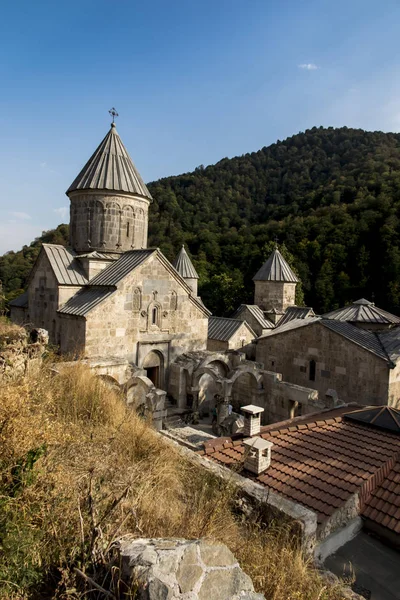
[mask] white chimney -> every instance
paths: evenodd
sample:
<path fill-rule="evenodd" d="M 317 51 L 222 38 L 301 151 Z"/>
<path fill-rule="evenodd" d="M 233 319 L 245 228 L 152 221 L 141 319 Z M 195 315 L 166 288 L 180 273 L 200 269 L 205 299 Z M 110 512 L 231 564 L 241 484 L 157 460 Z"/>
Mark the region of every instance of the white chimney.
<path fill-rule="evenodd" d="M 244 414 L 244 425 L 243 432 L 244 436 L 252 436 L 259 435 L 261 426 L 260 418 L 263 411 L 264 413 L 264 408 L 258 406 L 252 405 L 246 405 L 241 408 L 241 410 Z"/>
<path fill-rule="evenodd" d="M 259 475 L 269 467 L 271 462 L 271 449 L 274 444 L 260 437 L 254 437 L 244 441 L 245 450 L 244 467 L 247 470 L 257 475 Z"/>

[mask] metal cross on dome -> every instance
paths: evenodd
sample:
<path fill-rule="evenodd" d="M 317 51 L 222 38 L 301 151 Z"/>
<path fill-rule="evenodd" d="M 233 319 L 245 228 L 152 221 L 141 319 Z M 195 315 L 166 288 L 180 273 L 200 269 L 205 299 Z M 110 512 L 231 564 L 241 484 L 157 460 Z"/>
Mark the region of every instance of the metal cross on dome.
<path fill-rule="evenodd" d="M 113 120 L 112 121 L 114 124 L 115 118 L 116 117 L 120 116 L 119 115 L 114 107 L 111 107 L 113 108 L 108 111 L 110 115 L 111 115 Z"/>

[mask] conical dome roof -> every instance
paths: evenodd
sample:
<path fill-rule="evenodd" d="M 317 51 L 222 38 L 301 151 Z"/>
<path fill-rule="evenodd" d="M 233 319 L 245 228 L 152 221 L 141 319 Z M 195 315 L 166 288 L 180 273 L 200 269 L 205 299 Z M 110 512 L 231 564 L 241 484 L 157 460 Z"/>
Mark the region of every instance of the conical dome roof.
<path fill-rule="evenodd" d="M 273 281 L 297 283 L 299 282 L 299 280 L 291 268 L 281 254 L 277 248 L 276 248 L 264 264 L 259 270 L 253 278 L 253 281 Z"/>
<path fill-rule="evenodd" d="M 141 196 L 151 200 L 152 198 L 150 193 L 133 163 L 119 136 L 114 123 L 112 123 L 109 131 L 91 157 L 66 192 L 67 194 L 77 190 L 109 190 L 129 193 Z"/>
<path fill-rule="evenodd" d="M 174 261 L 173 265 L 178 272 L 183 278 L 194 279 L 198 279 L 199 277 L 183 245 L 181 249 Z"/>

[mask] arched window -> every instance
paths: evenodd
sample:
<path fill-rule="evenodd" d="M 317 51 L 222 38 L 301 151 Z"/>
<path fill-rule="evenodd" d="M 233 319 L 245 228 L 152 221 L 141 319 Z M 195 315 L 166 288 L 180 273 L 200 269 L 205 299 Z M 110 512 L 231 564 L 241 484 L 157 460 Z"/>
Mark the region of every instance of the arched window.
<path fill-rule="evenodd" d="M 151 324 L 153 325 L 157 325 L 157 321 L 158 311 L 157 307 L 153 307 L 152 309 L 151 320 Z"/>
<path fill-rule="evenodd" d="M 316 371 L 316 364 L 315 360 L 310 360 L 309 363 L 309 380 L 311 381 L 315 381 Z"/>
<path fill-rule="evenodd" d="M 130 223 L 131 222 L 127 221 L 126 232 L 126 237 L 129 238 L 130 230 Z"/>

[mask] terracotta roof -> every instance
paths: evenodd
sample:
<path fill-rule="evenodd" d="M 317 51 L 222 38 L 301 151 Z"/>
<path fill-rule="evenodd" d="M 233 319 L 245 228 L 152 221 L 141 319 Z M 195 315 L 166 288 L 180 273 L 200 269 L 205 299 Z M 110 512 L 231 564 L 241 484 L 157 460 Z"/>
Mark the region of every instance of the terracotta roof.
<path fill-rule="evenodd" d="M 178 272 L 183 278 L 198 279 L 199 277 L 183 245 L 180 251 L 172 264 Z"/>
<path fill-rule="evenodd" d="M 375 306 L 374 303 L 363 298 L 354 302 L 354 303 L 323 315 L 324 318 L 342 321 L 364 323 L 391 324 L 400 324 L 400 317 L 394 315 Z"/>
<path fill-rule="evenodd" d="M 276 424 L 261 429 L 261 438 L 273 442 L 271 464 L 266 471 L 257 477 L 244 470 L 243 474 L 274 491 L 316 512 L 320 523 L 327 519 L 355 493 L 359 493 L 366 502 L 373 490 L 380 486 L 386 474 L 385 470 L 391 469 L 400 452 L 400 436 L 384 431 L 344 420 L 341 415 L 329 418 L 329 413 L 322 413 L 318 421 L 297 420 L 280 430 Z M 206 444 L 203 453 L 210 459 L 229 467 L 243 461 L 244 453 L 243 436 L 239 434 L 230 438 L 218 438 Z M 347 407 L 335 413 L 339 414 L 350 410 Z M 388 510 L 395 499 L 391 498 L 388 505 Z"/>
<path fill-rule="evenodd" d="M 253 278 L 253 281 L 272 281 L 289 282 L 296 283 L 300 281 L 277 248 L 272 253 Z"/>
<path fill-rule="evenodd" d="M 400 460 L 398 460 L 380 485 L 375 489 L 362 510 L 362 516 L 396 534 L 400 534 Z"/>
<path fill-rule="evenodd" d="M 242 321 L 237 319 L 228 318 L 211 316 L 208 322 L 208 338 L 221 341 L 227 341 L 242 327 L 246 327 L 254 338 L 256 335 L 246 321 Z"/>
<path fill-rule="evenodd" d="M 152 199 L 151 195 L 130 157 L 119 135 L 113 122 L 109 131 L 76 178 L 66 192 L 67 194 L 77 190 L 98 189 L 124 192 L 142 196 L 150 200 Z"/>

